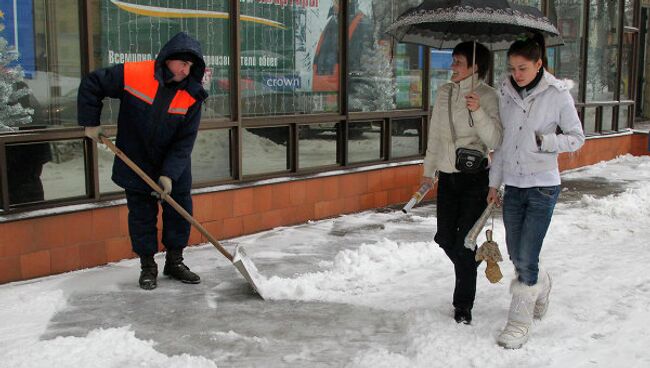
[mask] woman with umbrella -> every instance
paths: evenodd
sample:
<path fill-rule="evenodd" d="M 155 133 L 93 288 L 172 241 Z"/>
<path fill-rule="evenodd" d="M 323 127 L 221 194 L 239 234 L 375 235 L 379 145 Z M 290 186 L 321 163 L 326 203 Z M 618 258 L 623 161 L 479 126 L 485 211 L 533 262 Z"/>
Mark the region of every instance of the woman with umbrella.
<path fill-rule="evenodd" d="M 503 203 L 503 220 L 505 225 L 507 249 L 517 275 L 511 285 L 512 298 L 507 323 L 497 340 L 498 344 L 507 348 L 519 348 L 527 341 L 533 318 L 541 318 L 547 310 L 551 283 L 550 275 L 539 267 L 539 255 L 560 190 L 560 177 L 557 159 L 559 152 L 575 152 L 583 145 L 585 137 L 568 87 L 546 71 L 544 37 L 537 32 L 529 38 L 515 41 L 507 52 L 511 76 L 500 84 L 500 113 L 505 133 L 501 147 L 495 151 L 491 168 L 488 201 L 500 201 L 496 190 L 505 183 Z"/>
<path fill-rule="evenodd" d="M 438 173 L 437 210 L 437 232 L 434 239 L 445 252 L 453 264 L 455 273 L 455 286 L 453 295 L 454 317 L 457 323 L 471 324 L 472 312 L 476 291 L 477 263 L 475 259 L 475 251 L 464 247 L 464 239 L 467 233 L 487 206 L 488 184 L 487 153 L 499 145 L 503 135 L 498 110 L 498 95 L 494 89 L 482 81 L 489 71 L 490 53 L 485 46 L 471 42 L 464 42 L 457 45 L 452 52 L 453 61 L 451 82 L 440 87 L 437 92 L 431 120 L 422 182 L 433 185 L 433 179 Z M 472 149 L 484 158 L 470 170 L 458 164 L 457 148 Z"/>

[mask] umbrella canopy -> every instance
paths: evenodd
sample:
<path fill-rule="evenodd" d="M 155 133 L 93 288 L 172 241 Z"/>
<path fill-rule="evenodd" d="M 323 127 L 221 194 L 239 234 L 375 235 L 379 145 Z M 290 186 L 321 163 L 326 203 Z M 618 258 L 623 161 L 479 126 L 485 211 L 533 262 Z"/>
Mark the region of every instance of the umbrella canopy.
<path fill-rule="evenodd" d="M 537 31 L 544 35 L 546 40 L 546 46 L 555 46 L 563 44 L 559 31 L 536 7 L 514 5 L 505 0 L 426 0 L 420 5 L 410 9 L 403 13 L 386 31 L 401 42 L 430 46 L 439 49 L 449 49 L 464 41 L 476 41 L 493 50 L 506 50 L 513 41 L 532 32 Z"/>

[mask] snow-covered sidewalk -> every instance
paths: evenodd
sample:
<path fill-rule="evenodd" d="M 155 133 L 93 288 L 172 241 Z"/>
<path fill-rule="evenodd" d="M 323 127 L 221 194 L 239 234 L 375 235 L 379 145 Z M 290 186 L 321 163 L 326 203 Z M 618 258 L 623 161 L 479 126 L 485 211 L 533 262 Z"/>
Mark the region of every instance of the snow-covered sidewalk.
<path fill-rule="evenodd" d="M 542 262 L 553 276 L 554 284 L 549 311 L 544 320 L 534 322 L 531 340 L 520 350 L 503 350 L 494 341 L 505 321 L 509 300 L 508 287 L 514 271 L 508 261 L 501 263 L 504 279 L 494 286 L 485 279 L 481 265 L 472 326 L 458 325 L 451 319 L 452 266 L 432 239 L 436 228 L 434 203 L 420 207 L 407 216 L 392 208 L 366 212 L 296 226 L 280 228 L 223 242 L 228 249 L 242 243 L 265 277 L 266 302 L 256 297 L 230 263 L 209 244 L 186 250 L 186 263 L 203 278 L 200 285 L 185 285 L 160 277 L 158 289 L 149 292 L 138 289 L 139 261 L 130 260 L 82 271 L 0 286 L 0 367 L 410 367 L 650 367 L 650 352 L 647 331 L 650 320 L 650 246 L 650 157 L 626 157 L 563 174 L 563 191 L 542 252 Z M 506 257 L 503 223 L 495 218 L 495 239 Z"/>

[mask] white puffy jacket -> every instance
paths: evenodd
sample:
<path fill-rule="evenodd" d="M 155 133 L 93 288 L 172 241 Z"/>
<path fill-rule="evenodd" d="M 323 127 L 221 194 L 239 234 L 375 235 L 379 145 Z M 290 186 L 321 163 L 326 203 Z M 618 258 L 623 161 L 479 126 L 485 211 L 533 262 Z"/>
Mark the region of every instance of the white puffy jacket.
<path fill-rule="evenodd" d="M 499 188 L 502 183 L 519 187 L 529 187 L 559 185 L 560 181 L 557 158 L 560 152 L 575 152 L 584 144 L 585 136 L 571 95 L 567 86 L 546 71 L 538 85 L 523 100 L 514 88 L 508 77 L 500 85 L 500 115 L 504 130 L 503 144 L 494 152 L 490 175 L 490 187 Z M 542 136 L 542 147 L 538 147 L 536 140 L 536 135 Z M 557 134 L 557 127 L 561 128 L 561 133 Z"/>
<path fill-rule="evenodd" d="M 436 170 L 447 173 L 459 172 L 454 165 L 456 147 L 462 147 L 480 150 L 487 155 L 488 151 L 497 147 L 501 142 L 503 134 L 502 128 L 499 118 L 498 106 L 499 100 L 497 91 L 480 80 L 475 79 L 474 91 L 480 96 L 480 108 L 471 113 L 474 123 L 471 127 L 469 123 L 470 118 L 465 97 L 471 92 L 471 78 L 467 78 L 458 83 L 448 83 L 439 87 L 431 117 L 429 129 L 427 149 L 424 161 L 424 177 L 433 177 Z M 453 141 L 449 123 L 448 99 L 451 95 L 452 101 L 452 110 L 456 140 L 456 146 Z"/>

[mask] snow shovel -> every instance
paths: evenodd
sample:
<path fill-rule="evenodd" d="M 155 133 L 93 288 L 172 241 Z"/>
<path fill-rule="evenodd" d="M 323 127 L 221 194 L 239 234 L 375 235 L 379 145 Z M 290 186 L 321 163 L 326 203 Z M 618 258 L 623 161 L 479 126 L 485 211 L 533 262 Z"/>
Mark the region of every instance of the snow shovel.
<path fill-rule="evenodd" d="M 234 256 L 229 253 L 209 232 L 169 195 L 163 193 L 162 188 L 154 181 L 132 161 L 104 135 L 100 135 L 101 142 L 106 145 L 109 149 L 135 172 L 164 200 L 197 229 L 202 234 L 230 261 L 253 288 L 262 299 L 264 299 L 263 293 L 260 287 L 263 278 L 253 263 L 247 256 L 243 247 L 239 245 L 235 248 L 235 252 Z"/>

